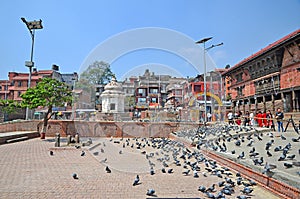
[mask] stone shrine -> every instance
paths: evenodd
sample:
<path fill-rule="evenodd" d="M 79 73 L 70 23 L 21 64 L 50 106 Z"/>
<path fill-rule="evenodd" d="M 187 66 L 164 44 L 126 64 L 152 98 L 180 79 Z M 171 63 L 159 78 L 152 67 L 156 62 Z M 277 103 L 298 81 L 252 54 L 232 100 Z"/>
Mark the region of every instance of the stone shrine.
<path fill-rule="evenodd" d="M 102 113 L 124 113 L 124 103 L 125 95 L 123 91 L 122 90 L 122 86 L 121 84 L 117 82 L 115 78 L 112 78 L 111 82 L 107 84 L 104 88 L 104 91 L 101 95 L 102 99 Z"/>

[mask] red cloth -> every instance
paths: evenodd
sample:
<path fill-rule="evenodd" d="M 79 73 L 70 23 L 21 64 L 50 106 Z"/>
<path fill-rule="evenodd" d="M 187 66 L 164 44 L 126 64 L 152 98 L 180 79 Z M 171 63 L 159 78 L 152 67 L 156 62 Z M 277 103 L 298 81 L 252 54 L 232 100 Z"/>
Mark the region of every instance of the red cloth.
<path fill-rule="evenodd" d="M 268 126 L 268 123 L 266 117 L 267 119 L 267 114 L 265 113 L 262 114 L 263 122 L 263 126 Z"/>
<path fill-rule="evenodd" d="M 261 126 L 262 128 L 262 121 L 261 117 L 262 119 L 262 114 L 260 113 L 258 113 L 256 117 L 257 117 L 257 122 L 260 128 Z"/>

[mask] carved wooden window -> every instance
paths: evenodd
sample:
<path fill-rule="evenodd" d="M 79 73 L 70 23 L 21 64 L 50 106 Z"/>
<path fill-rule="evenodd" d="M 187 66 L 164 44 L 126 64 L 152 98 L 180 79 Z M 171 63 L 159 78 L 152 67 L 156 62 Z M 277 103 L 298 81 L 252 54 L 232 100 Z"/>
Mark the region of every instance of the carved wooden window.
<path fill-rule="evenodd" d="M 242 73 L 240 73 L 236 75 L 236 82 L 241 82 L 243 80 L 242 77 Z"/>

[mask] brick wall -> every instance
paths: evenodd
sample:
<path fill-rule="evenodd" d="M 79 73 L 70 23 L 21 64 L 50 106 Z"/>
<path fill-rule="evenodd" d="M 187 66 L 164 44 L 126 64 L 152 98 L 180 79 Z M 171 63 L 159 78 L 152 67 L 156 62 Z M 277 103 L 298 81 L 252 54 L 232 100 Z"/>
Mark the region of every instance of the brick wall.
<path fill-rule="evenodd" d="M 81 121 L 59 120 L 49 120 L 47 129 L 46 136 L 53 137 L 56 133 L 60 133 L 62 137 L 66 137 L 68 135 L 75 135 L 77 132 L 80 136 L 89 137 L 112 137 L 110 136 L 119 137 L 168 137 L 170 133 L 179 129 L 196 128 L 198 125 L 195 123 L 185 123 L 165 122 L 167 123 L 159 122 L 120 122 L 107 121 L 95 122 Z M 25 131 L 37 131 L 41 132 L 43 123 L 40 121 L 19 121 L 17 122 L 4 123 L 0 124 L 0 132 Z"/>
<path fill-rule="evenodd" d="M 284 52 L 282 64 L 281 76 L 280 85 L 281 89 L 283 89 L 300 86 L 300 72 L 296 69 L 299 68 L 300 68 L 300 61 L 299 63 L 300 57 L 300 51 L 299 47 L 293 44 L 287 46 L 285 51 Z"/>
<path fill-rule="evenodd" d="M 281 76 L 280 85 L 281 89 L 285 89 L 293 87 L 297 87 L 300 86 L 300 71 L 297 70 L 297 68 L 300 68 L 300 63 L 298 63 L 286 68 L 283 68 L 281 71 Z"/>

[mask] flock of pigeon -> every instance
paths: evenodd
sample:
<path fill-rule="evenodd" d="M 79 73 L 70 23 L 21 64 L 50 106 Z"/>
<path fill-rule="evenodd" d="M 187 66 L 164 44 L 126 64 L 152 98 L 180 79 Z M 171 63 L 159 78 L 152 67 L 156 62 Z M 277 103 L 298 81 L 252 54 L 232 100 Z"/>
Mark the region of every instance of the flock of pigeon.
<path fill-rule="evenodd" d="M 276 171 L 286 176 L 288 172 L 292 177 L 296 176 L 298 183 L 300 178 L 300 136 L 295 133 L 289 133 L 288 137 L 286 133 L 280 133 L 268 131 L 264 133 L 257 131 L 254 127 L 244 126 L 218 125 L 212 126 L 214 127 L 204 126 L 195 129 L 185 130 L 177 132 L 177 136 L 186 138 L 195 143 L 198 149 L 209 149 L 219 154 L 224 155 L 227 157 L 231 157 L 238 162 L 243 164 L 246 163 L 253 168 L 255 167 L 258 171 L 270 177 L 272 177 Z"/>
<path fill-rule="evenodd" d="M 251 198 L 256 182 L 250 179 L 245 178 L 239 173 L 234 173 L 228 168 L 217 164 L 217 162 L 206 157 L 201 151 L 202 148 L 210 149 L 216 152 L 235 155 L 238 160 L 242 160 L 248 158 L 252 160 L 254 165 L 263 167 L 263 173 L 268 174 L 273 172 L 272 170 L 278 166 L 265 162 L 264 158 L 256 151 L 255 144 L 259 144 L 265 135 L 271 138 L 265 145 L 266 155 L 271 158 L 273 153 L 281 153 L 280 157 L 278 161 L 284 161 L 284 166 L 287 168 L 300 166 L 300 162 L 295 161 L 296 154 L 290 154 L 290 149 L 294 146 L 290 143 L 284 146 L 278 145 L 275 146 L 274 136 L 271 132 L 266 135 L 258 132 L 252 127 L 240 127 L 225 125 L 216 125 L 212 127 L 205 126 L 194 129 L 183 130 L 175 133 L 177 137 L 183 137 L 196 144 L 196 148 L 189 148 L 180 142 L 166 138 L 112 138 L 109 140 L 112 144 L 116 144 L 120 147 L 119 156 L 126 152 L 125 148 L 136 151 L 146 158 L 149 168 L 149 175 L 155 175 L 159 174 L 166 175 L 170 175 L 181 170 L 181 175 L 194 178 L 199 178 L 199 185 L 198 187 L 199 195 L 209 198 L 218 198 L 235 197 L 241 199 Z M 202 182 L 204 178 L 214 176 L 215 182 L 209 186 L 204 186 Z M 132 186 L 137 186 L 143 183 L 143 179 L 137 174 L 133 180 Z M 146 196 L 157 196 L 156 192 L 153 188 L 149 188 L 146 192 Z M 100 152 L 105 154 L 105 142 L 103 142 L 100 150 L 93 153 L 97 157 Z M 105 171 L 108 175 L 114 171 L 106 165 Z M 100 162 L 106 164 L 109 160 L 108 156 Z M 300 141 L 300 137 L 290 140 L 295 143 Z M 236 154 L 236 148 L 243 148 L 242 152 Z M 71 176 L 75 179 L 79 179 L 76 173 Z M 85 156 L 85 151 L 81 151 L 81 156 Z M 286 160 L 294 161 L 292 163 L 287 162 Z M 280 139 L 286 139 L 283 135 Z M 53 151 L 50 151 L 50 155 L 53 155 Z M 88 142 L 93 143 L 90 138 Z M 79 146 L 75 147 L 80 150 Z M 300 154 L 300 150 L 299 151 L 298 158 Z"/>
<path fill-rule="evenodd" d="M 126 148 L 137 151 L 146 158 L 149 168 L 149 175 L 171 175 L 181 170 L 181 175 L 194 178 L 199 178 L 199 185 L 198 187 L 199 195 L 209 198 L 223 198 L 236 196 L 237 198 L 242 199 L 251 198 L 256 183 L 249 179 L 242 177 L 241 174 L 232 172 L 229 168 L 218 165 L 216 161 L 207 158 L 197 149 L 190 149 L 183 144 L 177 141 L 164 138 L 127 138 L 115 139 L 111 138 L 110 142 L 117 145 L 124 150 L 120 150 L 119 155 L 123 154 Z M 204 179 L 215 175 L 216 182 L 206 187 L 202 184 Z M 136 175 L 131 186 L 136 186 L 142 184 L 142 179 L 140 179 L 140 175 Z M 156 192 L 153 188 L 149 188 L 146 192 L 146 196 L 157 196 Z M 113 171 L 106 165 L 105 172 L 110 173 Z M 101 163 L 106 163 L 109 158 L 105 158 Z M 93 155 L 98 155 L 96 151 Z"/>

